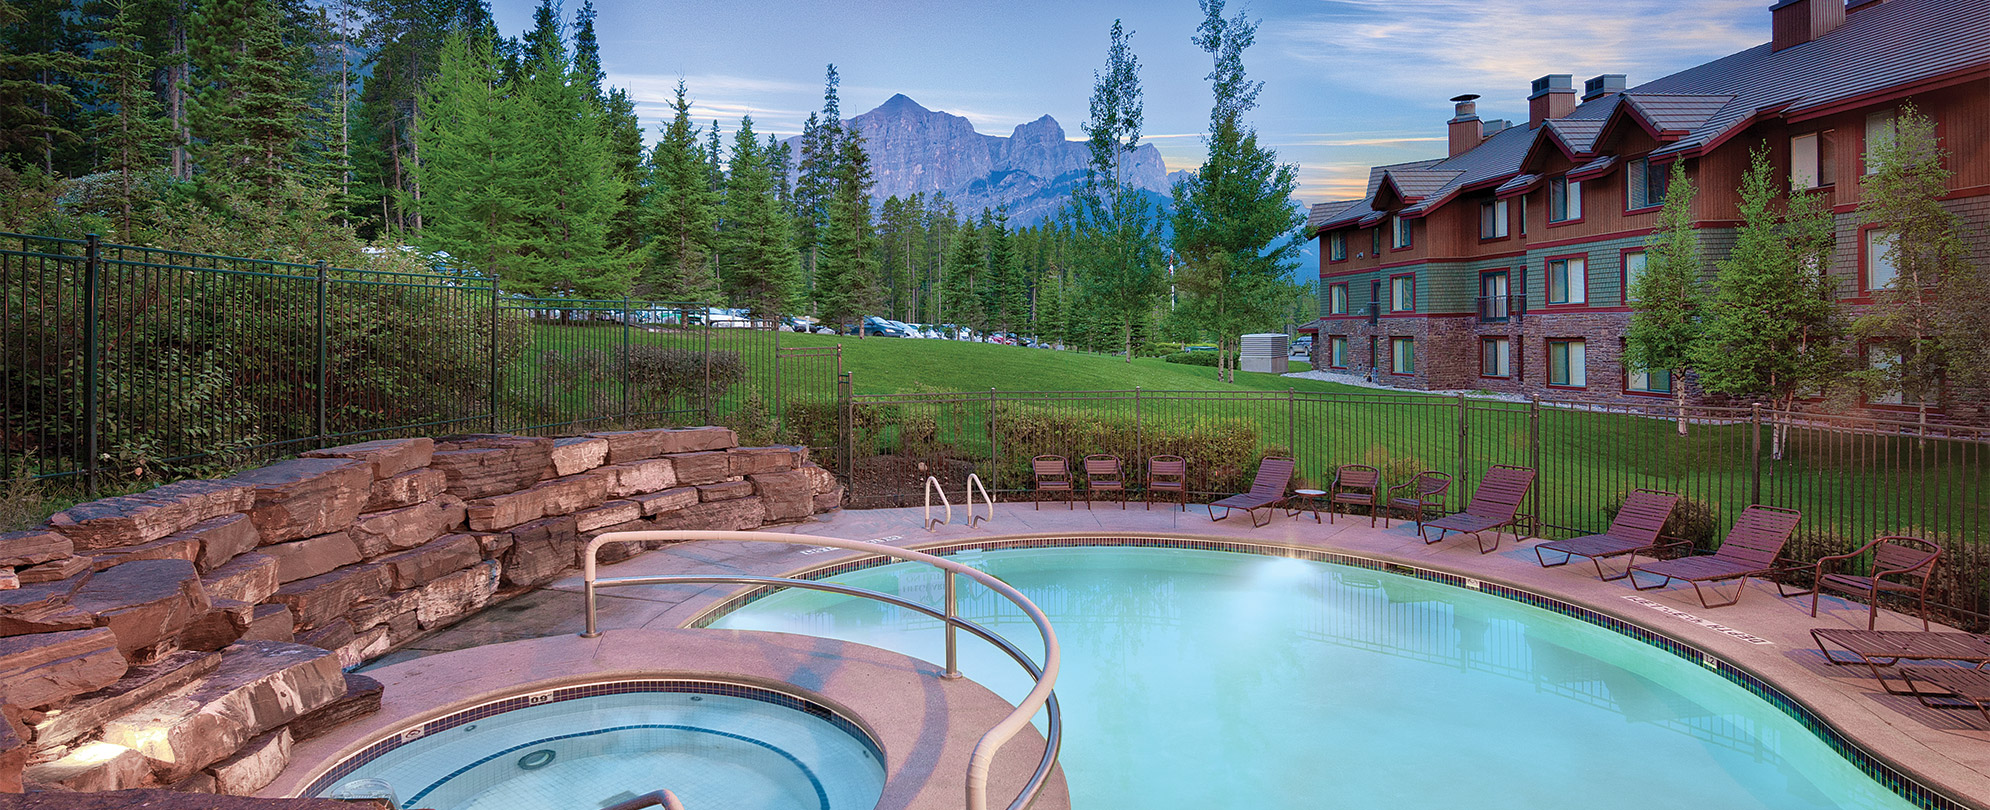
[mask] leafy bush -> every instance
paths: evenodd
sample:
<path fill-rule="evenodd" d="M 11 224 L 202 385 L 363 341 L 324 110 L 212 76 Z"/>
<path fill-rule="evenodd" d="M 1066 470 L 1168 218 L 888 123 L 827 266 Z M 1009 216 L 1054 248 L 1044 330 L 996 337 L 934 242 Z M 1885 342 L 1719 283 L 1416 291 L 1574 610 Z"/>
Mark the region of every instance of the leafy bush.
<path fill-rule="evenodd" d="M 1191 491 L 1239 492 L 1248 488 L 1260 458 L 1268 449 L 1261 444 L 1256 424 L 1246 419 L 1225 419 L 1136 426 L 1133 418 L 1090 411 L 1077 411 L 1011 403 L 998 404 L 995 414 L 1001 467 L 997 474 L 1003 488 L 1025 488 L 1031 483 L 1030 459 L 1039 454 L 1065 455 L 1076 471 L 1084 455 L 1109 454 L 1121 457 L 1129 485 L 1137 489 L 1144 479 L 1146 458 L 1158 455 L 1180 455 L 1187 461 Z"/>
<path fill-rule="evenodd" d="M 1723 535 L 1725 526 L 1718 507 L 1710 502 L 1690 497 L 1682 496 L 1675 507 L 1662 533 L 1663 538 L 1679 538 L 1689 541 L 1693 549 L 1712 550 Z M 1605 519 L 1613 521 L 1630 494 L 1628 490 L 1617 493 L 1603 509 Z"/>
<path fill-rule="evenodd" d="M 1213 368 L 1217 366 L 1219 355 L 1224 355 L 1228 357 L 1232 368 L 1237 365 L 1237 355 L 1233 353 L 1221 353 L 1214 351 L 1200 351 L 1192 352 L 1184 351 L 1166 355 L 1162 358 L 1165 362 Z"/>
<path fill-rule="evenodd" d="M 624 415 L 703 409 L 708 376 L 706 355 L 695 349 L 641 344 L 627 347 L 546 349 L 526 359 L 531 363 L 524 369 L 533 377 L 528 384 L 507 386 L 506 393 L 512 407 L 538 425 L 561 425 L 588 420 L 618 419 Z M 709 396 L 716 401 L 745 378 L 745 367 L 737 352 L 712 352 L 709 364 Z M 629 386 L 625 396 L 623 384 L 625 375 Z"/>

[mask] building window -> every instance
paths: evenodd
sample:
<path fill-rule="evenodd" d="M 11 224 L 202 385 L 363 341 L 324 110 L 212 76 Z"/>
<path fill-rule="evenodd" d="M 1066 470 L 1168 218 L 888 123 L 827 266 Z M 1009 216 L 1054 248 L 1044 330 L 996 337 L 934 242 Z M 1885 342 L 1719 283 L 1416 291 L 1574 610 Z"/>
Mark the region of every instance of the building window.
<path fill-rule="evenodd" d="M 1482 274 L 1479 302 L 1479 312 L 1481 320 L 1493 322 L 1504 321 L 1511 315 L 1509 274 L 1503 271 Z"/>
<path fill-rule="evenodd" d="M 1393 276 L 1390 280 L 1390 312 L 1402 312 L 1413 311 L 1415 307 L 1414 293 L 1415 289 L 1415 277 L 1411 275 Z"/>
<path fill-rule="evenodd" d="M 1812 189 L 1835 185 L 1835 175 L 1833 131 L 1824 131 L 1795 136 L 1791 139 L 1791 186 L 1795 189 Z"/>
<path fill-rule="evenodd" d="M 1924 404 L 1933 405 L 1937 402 L 1936 391 L 1891 389 L 1884 391 L 1866 391 L 1865 402 L 1872 405 L 1916 406 Z M 1864 349 L 1866 367 L 1877 370 L 1892 368 L 1901 362 L 1901 353 L 1895 349 L 1879 345 L 1866 345 Z"/>
<path fill-rule="evenodd" d="M 1627 168 L 1627 178 L 1629 198 L 1628 208 L 1635 210 L 1663 205 L 1669 182 L 1668 165 L 1654 163 L 1647 158 L 1639 158 L 1630 162 Z M 1577 217 L 1581 216 L 1578 209 Z"/>
<path fill-rule="evenodd" d="M 1628 372 L 1627 389 L 1634 392 L 1657 393 L 1672 393 L 1672 376 L 1670 370 L 1639 370 L 1633 369 Z"/>
<path fill-rule="evenodd" d="M 1643 274 L 1646 268 L 1646 251 L 1641 249 L 1623 253 L 1623 287 L 1622 294 L 1624 302 L 1628 304 L 1635 302 L 1634 292 L 1639 279 Z"/>
<path fill-rule="evenodd" d="M 1344 283 L 1329 284 L 1328 293 L 1329 314 L 1338 315 L 1348 314 L 1348 285 Z"/>
<path fill-rule="evenodd" d="M 1547 303 L 1552 304 L 1586 304 L 1586 260 L 1582 258 L 1568 258 L 1548 261 L 1546 266 L 1548 289 Z"/>
<path fill-rule="evenodd" d="M 1375 228 L 1370 229 L 1371 239 L 1371 246 L 1370 255 L 1379 256 L 1381 249 L 1381 228 L 1379 225 Z"/>
<path fill-rule="evenodd" d="M 1868 114 L 1865 123 L 1865 133 L 1864 172 L 1869 175 L 1877 172 L 1877 152 L 1890 145 L 1894 140 L 1897 130 L 1896 112 L 1892 110 L 1884 110 Z"/>
<path fill-rule="evenodd" d="M 1552 223 L 1563 222 L 1581 219 L 1583 215 L 1581 185 L 1580 181 L 1570 181 L 1563 175 L 1549 181 L 1548 221 Z"/>
<path fill-rule="evenodd" d="M 1347 259 L 1346 248 L 1346 232 L 1337 230 L 1329 235 L 1329 249 L 1331 261 L 1343 261 Z"/>
<path fill-rule="evenodd" d="M 1347 368 L 1349 364 L 1348 358 L 1349 350 L 1348 339 L 1344 336 L 1331 336 L 1330 341 L 1330 366 L 1336 368 Z"/>
<path fill-rule="evenodd" d="M 1585 341 L 1581 339 L 1552 339 L 1548 341 L 1549 385 L 1569 387 L 1586 387 L 1586 352 Z"/>
<path fill-rule="evenodd" d="M 1393 249 L 1403 249 L 1412 246 L 1412 222 L 1401 217 L 1391 217 L 1392 239 L 1391 244 Z"/>
<path fill-rule="evenodd" d="M 1415 373 L 1415 359 L 1413 338 L 1405 337 L 1393 337 L 1391 341 L 1391 372 L 1397 374 L 1408 375 Z"/>
<path fill-rule="evenodd" d="M 1509 234 L 1509 215 L 1508 200 L 1495 200 L 1482 203 L 1480 207 L 1480 239 L 1506 238 Z"/>
<path fill-rule="evenodd" d="M 1527 227 L 1528 218 L 1527 213 L 1528 208 L 1527 203 L 1529 194 L 1523 194 L 1518 197 L 1519 205 L 1518 230 L 1519 236 L 1526 236 L 1528 232 Z"/>
<path fill-rule="evenodd" d="M 1897 237 L 1890 231 L 1874 229 L 1864 231 L 1865 245 L 1865 269 L 1864 290 L 1875 291 L 1889 287 L 1897 276 Z"/>
<path fill-rule="evenodd" d="M 1487 377 L 1510 377 L 1510 340 L 1506 338 L 1483 338 L 1481 344 L 1482 348 L 1481 355 L 1481 375 Z"/>

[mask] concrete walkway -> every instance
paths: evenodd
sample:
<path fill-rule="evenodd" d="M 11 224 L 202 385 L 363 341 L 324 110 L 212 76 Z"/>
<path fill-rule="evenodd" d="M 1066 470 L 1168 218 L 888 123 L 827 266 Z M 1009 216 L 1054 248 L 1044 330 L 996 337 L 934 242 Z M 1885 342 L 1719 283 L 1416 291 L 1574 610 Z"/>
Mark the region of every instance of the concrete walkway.
<path fill-rule="evenodd" d="M 1977 714 L 1926 709 L 1913 699 L 1882 694 L 1864 668 L 1829 665 L 1808 634 L 1815 627 L 1864 628 L 1865 606 L 1826 596 L 1818 619 L 1809 617 L 1809 597 L 1780 599 L 1773 583 L 1750 582 L 1739 605 L 1708 610 L 1700 605 L 1689 585 L 1635 593 L 1624 581 L 1601 583 L 1585 561 L 1554 569 L 1539 568 L 1530 542 L 1515 543 L 1510 534 L 1496 552 L 1481 556 L 1471 538 L 1457 536 L 1426 547 L 1409 524 L 1370 529 L 1366 517 L 1318 524 L 1310 512 L 1291 518 L 1280 512 L 1267 527 L 1254 528 L 1242 515 L 1213 523 L 1205 512 L 1100 503 L 1088 511 L 1082 502 L 1074 509 L 1049 503 L 1040 511 L 1027 504 L 999 504 L 994 519 L 970 530 L 958 508 L 953 523 L 927 532 L 919 509 L 844 511 L 776 531 L 875 541 L 909 547 L 1018 535 L 1063 537 L 1101 535 L 1248 540 L 1255 543 L 1325 550 L 1456 574 L 1554 597 L 1677 638 L 1758 676 L 1822 716 L 1860 746 L 1907 775 L 1973 807 L 1990 809 L 1990 731 Z M 486 611 L 390 657 L 392 661 L 511 640 L 578 633 L 583 625 L 580 577 L 576 575 Z M 602 570 L 603 577 L 682 573 L 795 574 L 849 560 L 852 552 L 758 543 L 702 542 L 647 552 Z M 636 586 L 603 591 L 599 619 L 604 628 L 674 629 L 687 626 L 740 590 L 731 586 Z M 1920 620 L 1882 611 L 1879 629 L 1920 629 Z"/>

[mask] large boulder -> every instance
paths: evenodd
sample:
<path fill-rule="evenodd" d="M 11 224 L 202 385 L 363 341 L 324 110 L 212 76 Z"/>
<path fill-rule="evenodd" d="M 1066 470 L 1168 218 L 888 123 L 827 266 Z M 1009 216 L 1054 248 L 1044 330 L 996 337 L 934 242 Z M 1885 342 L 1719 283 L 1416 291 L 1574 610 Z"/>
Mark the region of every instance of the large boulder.
<path fill-rule="evenodd" d="M 71 606 L 67 600 L 91 578 L 87 574 L 66 580 L 26 585 L 13 589 L 0 590 L 0 636 L 7 636 L 95 627 L 93 618 Z"/>
<path fill-rule="evenodd" d="M 101 793 L 150 786 L 152 773 L 147 758 L 135 750 L 109 742 L 91 742 L 74 749 L 55 761 L 38 764 L 26 769 L 25 775 L 28 780 L 41 784 L 58 786 L 69 791 L 81 793 Z"/>
<path fill-rule="evenodd" d="M 200 552 L 196 562 L 201 571 L 210 571 L 226 564 L 237 556 L 254 550 L 261 542 L 261 536 L 247 514 L 231 514 L 204 521 L 167 539 L 186 538 L 200 542 Z"/>
<path fill-rule="evenodd" d="M 108 628 L 87 629 L 0 638 L 0 692 L 7 702 L 27 708 L 38 708 L 110 686 L 126 673 L 127 664 L 117 645 L 118 638 Z"/>
<path fill-rule="evenodd" d="M 701 501 L 718 501 L 746 497 L 755 494 L 755 487 L 750 481 L 740 480 L 701 485 L 696 487 Z"/>
<path fill-rule="evenodd" d="M 448 480 L 447 492 L 466 500 L 473 500 L 525 488 L 538 481 L 552 465 L 553 439 L 497 434 L 452 436 L 438 441 L 429 466 L 444 471 Z"/>
<path fill-rule="evenodd" d="M 642 506 L 643 516 L 652 516 L 665 512 L 682 508 L 700 502 L 700 495 L 697 487 L 684 486 L 649 494 L 632 496 L 628 499 Z"/>
<path fill-rule="evenodd" d="M 331 458 L 364 460 L 372 464 L 374 480 L 385 479 L 428 466 L 435 448 L 434 441 L 429 437 L 402 439 L 385 439 L 310 451 L 300 454 L 308 458 Z"/>
<path fill-rule="evenodd" d="M 339 531 L 310 538 L 266 546 L 257 552 L 277 560 L 278 582 L 286 583 L 321 575 L 345 566 L 360 562 L 363 558 L 358 546 L 348 532 Z"/>
<path fill-rule="evenodd" d="M 506 585 L 525 587 L 534 586 L 550 580 L 560 573 L 573 567 L 580 542 L 575 518 L 571 516 L 559 516 L 539 520 L 513 527 L 508 533 L 513 541 L 504 558 L 503 574 Z"/>
<path fill-rule="evenodd" d="M 671 456 L 678 483 L 694 485 L 716 483 L 724 480 L 732 476 L 730 455 L 723 451 L 708 451 L 682 454 Z"/>
<path fill-rule="evenodd" d="M 593 532 L 608 527 L 629 523 L 642 517 L 642 507 L 639 503 L 628 500 L 616 500 L 595 508 L 575 513 L 576 531 L 583 533 Z"/>
<path fill-rule="evenodd" d="M 383 566 L 370 564 L 350 567 L 315 577 L 286 584 L 270 597 L 270 601 L 289 606 L 295 618 L 295 629 L 300 632 L 315 629 L 340 618 L 355 605 L 365 600 L 382 598 L 389 590 L 389 574 Z"/>
<path fill-rule="evenodd" d="M 187 480 L 165 485 L 144 493 L 108 498 L 77 505 L 52 516 L 48 522 L 53 529 L 67 537 L 80 549 L 99 549 L 144 543 L 162 538 L 206 520 L 249 508 L 254 500 L 253 485 L 239 481 Z"/>
<path fill-rule="evenodd" d="M 133 561 L 99 572 L 72 595 L 69 601 L 78 609 L 94 615 L 98 624 L 115 633 L 119 650 L 129 656 L 172 638 L 206 614 L 210 608 L 210 600 L 194 564 L 180 559 Z"/>
<path fill-rule="evenodd" d="M 552 454 L 552 462 L 555 475 L 561 477 L 578 474 L 599 467 L 606 462 L 609 450 L 609 442 L 605 439 L 581 436 L 555 439 Z"/>
<path fill-rule="evenodd" d="M 735 448 L 728 451 L 731 464 L 731 476 L 741 476 L 784 471 L 794 469 L 797 463 L 797 455 L 792 448 L 780 446 L 769 447 Z"/>
<path fill-rule="evenodd" d="M 467 512 L 465 504 L 454 496 L 445 495 L 436 499 L 403 508 L 361 515 L 348 530 L 358 544 L 359 553 L 366 558 L 416 547 L 463 525 Z"/>
<path fill-rule="evenodd" d="M 711 450 L 722 450 L 737 446 L 737 435 L 729 428 L 713 427 L 658 429 L 593 433 L 588 436 L 606 439 L 610 445 L 608 462 L 615 464 L 673 454 Z"/>
<path fill-rule="evenodd" d="M 757 528 L 765 523 L 767 514 L 761 498 L 750 497 L 699 503 L 674 511 L 661 513 L 654 518 L 654 530 L 690 530 L 743 531 Z"/>
<path fill-rule="evenodd" d="M 677 481 L 672 460 L 660 458 L 611 465 L 597 469 L 593 474 L 607 480 L 607 494 L 612 497 L 622 497 L 659 491 L 676 485 Z"/>
<path fill-rule="evenodd" d="M 132 667 L 110 686 L 82 695 L 62 711 L 49 714 L 34 725 L 34 738 L 43 747 L 67 744 L 93 733 L 107 721 L 190 684 L 214 672 L 221 662 L 221 656 L 213 652 L 181 651 L 148 665 Z"/>
<path fill-rule="evenodd" d="M 296 741 L 305 741 L 327 732 L 355 719 L 379 710 L 384 687 L 377 680 L 355 673 L 347 673 L 345 677 L 346 691 L 344 697 L 292 722 L 287 726 Z"/>
<path fill-rule="evenodd" d="M 255 738 L 233 755 L 206 770 L 215 780 L 215 792 L 222 795 L 251 796 L 274 781 L 291 761 L 292 734 L 286 727 Z"/>
<path fill-rule="evenodd" d="M 101 570 L 127 562 L 157 559 L 179 559 L 195 563 L 200 555 L 201 545 L 198 539 L 189 537 L 183 532 L 149 543 L 101 550 L 94 558 L 93 568 Z"/>
<path fill-rule="evenodd" d="M 256 737 L 342 697 L 346 688 L 336 653 L 306 645 L 265 641 L 244 641 L 224 649 L 221 665 L 205 680 L 140 707 L 104 725 L 103 740 L 135 749 L 149 758 L 164 782 L 180 779 L 233 755 Z"/>
<path fill-rule="evenodd" d="M 389 478 L 377 480 L 372 484 L 369 500 L 364 511 L 371 512 L 399 508 L 428 501 L 445 492 L 448 484 L 447 475 L 441 469 L 423 468 L 409 471 Z"/>
<path fill-rule="evenodd" d="M 468 506 L 468 521 L 473 531 L 497 531 L 548 516 L 566 515 L 600 505 L 607 497 L 609 480 L 597 472 L 545 481 L 521 491 L 473 501 Z"/>
<path fill-rule="evenodd" d="M 499 580 L 498 564 L 493 561 L 485 561 L 472 567 L 437 579 L 418 589 L 417 616 L 420 627 L 425 630 L 448 624 L 461 617 L 484 607 L 496 592 Z"/>
<path fill-rule="evenodd" d="M 19 584 L 34 584 L 64 580 L 93 569 L 95 563 L 91 557 L 78 557 L 65 558 L 14 570 Z"/>
<path fill-rule="evenodd" d="M 808 474 L 798 469 L 780 472 L 764 473 L 749 476 L 755 493 L 759 495 L 765 505 L 767 520 L 777 522 L 800 520 L 814 514 L 814 490 Z"/>
<path fill-rule="evenodd" d="M 17 567 L 33 565 L 69 557 L 74 554 L 74 545 L 66 536 L 52 531 L 38 529 L 34 530 L 0 533 L 0 567 Z"/>
<path fill-rule="evenodd" d="M 219 650 L 234 643 L 245 635 L 252 623 L 256 606 L 247 603 L 231 600 L 214 600 L 210 612 L 181 633 L 176 640 L 176 646 L 183 650 L 209 652 Z"/>
<path fill-rule="evenodd" d="M 398 590 L 417 588 L 443 576 L 464 569 L 481 561 L 481 549 L 474 537 L 454 533 L 409 551 L 381 558 L 377 562 L 389 571 L 393 587 Z"/>
<path fill-rule="evenodd" d="M 349 459 L 319 458 L 297 458 L 239 474 L 230 480 L 253 487 L 255 503 L 247 510 L 265 545 L 324 534 L 342 529 L 353 522 L 367 503 L 373 478 L 371 462 Z"/>
<path fill-rule="evenodd" d="M 211 570 L 202 577 L 202 586 L 212 600 L 232 600 L 255 604 L 265 601 L 280 588 L 279 563 L 275 557 L 260 553 L 240 555 L 221 567 Z"/>

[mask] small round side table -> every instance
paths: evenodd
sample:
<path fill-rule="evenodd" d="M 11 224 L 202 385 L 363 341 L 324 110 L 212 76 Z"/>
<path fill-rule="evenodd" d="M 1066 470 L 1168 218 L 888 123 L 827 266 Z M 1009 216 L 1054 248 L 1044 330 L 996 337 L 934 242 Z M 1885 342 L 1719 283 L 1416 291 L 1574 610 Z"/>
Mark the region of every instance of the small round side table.
<path fill-rule="evenodd" d="M 1309 510 L 1313 512 L 1316 523 L 1321 523 L 1319 513 L 1322 503 L 1322 498 L 1327 494 L 1325 490 L 1311 489 L 1294 489 L 1293 494 L 1293 507 L 1289 509 L 1287 513 L 1288 517 L 1295 516 L 1301 512 Z"/>

